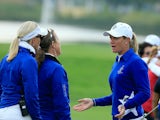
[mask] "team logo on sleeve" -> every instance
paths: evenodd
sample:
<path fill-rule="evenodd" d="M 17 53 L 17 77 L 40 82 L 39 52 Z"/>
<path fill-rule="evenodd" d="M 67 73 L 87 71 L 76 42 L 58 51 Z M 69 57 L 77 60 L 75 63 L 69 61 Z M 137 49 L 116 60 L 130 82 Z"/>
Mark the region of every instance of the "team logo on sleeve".
<path fill-rule="evenodd" d="M 62 85 L 64 96 L 67 97 L 67 88 L 65 84 Z"/>

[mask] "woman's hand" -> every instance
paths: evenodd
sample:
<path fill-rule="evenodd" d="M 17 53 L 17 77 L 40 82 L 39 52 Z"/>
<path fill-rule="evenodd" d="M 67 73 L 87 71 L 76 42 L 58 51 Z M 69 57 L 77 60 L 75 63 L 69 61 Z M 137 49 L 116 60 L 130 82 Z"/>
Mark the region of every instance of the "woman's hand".
<path fill-rule="evenodd" d="M 124 105 L 119 105 L 118 108 L 119 114 L 116 114 L 115 117 L 119 119 L 123 118 L 123 117 L 125 113 L 125 109 Z"/>
<path fill-rule="evenodd" d="M 73 107 L 74 110 L 79 112 L 82 111 L 86 110 L 92 107 L 93 105 L 93 100 L 90 98 L 84 98 L 77 101 L 80 103 L 74 106 Z"/>

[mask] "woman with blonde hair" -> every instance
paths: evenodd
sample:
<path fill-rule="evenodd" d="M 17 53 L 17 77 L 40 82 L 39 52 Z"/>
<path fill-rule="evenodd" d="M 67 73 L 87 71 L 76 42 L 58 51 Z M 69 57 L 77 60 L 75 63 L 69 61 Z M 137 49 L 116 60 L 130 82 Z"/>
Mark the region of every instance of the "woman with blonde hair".
<path fill-rule="evenodd" d="M 137 54 L 138 46 L 134 35 L 131 26 L 126 23 L 120 22 L 116 23 L 116 25 L 115 23 L 109 31 L 105 31 L 103 35 L 105 36 L 109 36 L 110 38 L 110 44 L 113 53 L 117 53 L 117 56 L 112 68 L 111 72 L 109 76 L 109 83 L 112 93 L 109 95 L 103 97 L 97 98 L 83 98 L 77 101 L 80 103 L 76 105 L 73 108 L 73 109 L 80 112 L 88 109 L 94 106 L 108 106 L 112 105 L 112 120 L 139 120 L 143 118 L 143 110 L 141 106 L 149 97 L 150 96 L 148 74 L 148 69 L 146 64 Z"/>
<path fill-rule="evenodd" d="M 3 120 L 41 120 L 40 111 L 38 100 L 39 100 L 38 95 L 38 70 L 37 63 L 34 57 L 36 53 L 36 51 L 39 47 L 40 41 L 40 36 L 43 35 L 42 30 L 38 25 L 36 22 L 30 21 L 25 21 L 20 27 L 17 32 L 17 36 L 16 37 L 10 45 L 9 54 L 4 57 L 1 62 L 0 67 L 0 94 L 1 92 L 0 100 L 1 98 L 0 105 L 0 119 Z"/>

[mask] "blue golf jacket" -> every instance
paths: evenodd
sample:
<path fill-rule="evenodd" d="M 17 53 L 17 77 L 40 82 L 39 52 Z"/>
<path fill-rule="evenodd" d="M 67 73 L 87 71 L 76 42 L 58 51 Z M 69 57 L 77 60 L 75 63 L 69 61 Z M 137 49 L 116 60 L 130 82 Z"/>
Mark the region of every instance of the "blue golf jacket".
<path fill-rule="evenodd" d="M 19 47 L 19 50 L 17 55 L 12 61 L 8 62 L 7 61 L 7 56 L 5 56 L 2 60 L 0 64 L 0 94 L 1 92 L 0 99 L 0 108 L 8 107 L 14 105 L 18 104 L 20 99 L 22 89 L 24 91 L 24 95 L 26 103 L 26 106 L 30 115 L 32 119 L 33 120 L 41 120 L 39 103 L 38 92 L 38 68 L 37 63 L 33 56 L 31 55 L 30 50 L 22 47 Z"/>
<path fill-rule="evenodd" d="M 40 103 L 40 107 L 41 113 L 43 120 L 71 120 L 70 113 L 70 107 L 69 102 L 70 104 L 69 96 L 68 79 L 67 74 L 63 67 L 56 58 L 50 55 L 45 55 L 45 59 L 40 68 L 39 73 L 39 89 Z"/>
<path fill-rule="evenodd" d="M 118 60 L 118 56 L 116 59 L 115 63 L 114 63 L 110 74 L 109 79 L 110 86 L 112 93 L 111 95 L 100 98 L 94 99 L 96 106 L 101 106 L 112 105 L 112 110 L 113 120 L 119 120 L 113 116 L 117 114 L 118 114 L 118 105 L 122 104 L 123 105 L 124 105 L 126 109 L 124 117 L 120 120 L 127 120 L 137 118 L 143 115 L 143 110 L 141 106 L 150 96 L 150 91 L 148 73 L 148 68 L 146 64 L 138 55 L 134 53 L 133 49 L 129 49 L 121 58 L 119 62 Z"/>

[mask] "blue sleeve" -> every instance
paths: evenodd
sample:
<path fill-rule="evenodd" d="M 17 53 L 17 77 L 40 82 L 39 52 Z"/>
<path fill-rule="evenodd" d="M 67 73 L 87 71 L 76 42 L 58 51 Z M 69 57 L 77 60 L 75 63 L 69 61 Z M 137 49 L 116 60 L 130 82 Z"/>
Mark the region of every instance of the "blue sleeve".
<path fill-rule="evenodd" d="M 124 105 L 126 109 L 131 108 L 135 106 L 137 106 L 141 105 L 146 101 L 149 99 L 150 95 L 150 88 L 149 84 L 148 71 L 147 65 L 141 61 L 137 61 L 139 60 L 135 61 L 131 64 L 129 71 L 131 71 L 128 73 L 130 73 L 135 85 L 135 96 L 131 99 L 128 100 Z"/>
<path fill-rule="evenodd" d="M 6 57 L 8 56 L 5 56 L 0 62 L 0 99 L 1 101 L 2 88 L 1 86 L 2 82 L 2 74 L 4 74 L 2 71 L 2 63 L 3 65 L 5 60 L 6 62 Z"/>
<path fill-rule="evenodd" d="M 38 70 L 36 61 L 33 59 L 28 59 L 23 63 L 22 68 L 22 76 L 24 91 L 25 98 L 27 110 L 28 110 L 30 115 L 32 119 L 33 120 L 41 120 L 40 114 L 40 110 L 38 94 Z"/>
<path fill-rule="evenodd" d="M 56 120 L 71 120 L 70 113 L 70 106 L 69 95 L 68 80 L 67 75 L 65 71 L 62 67 L 57 67 L 54 72 L 52 81 L 52 93 L 53 97 L 52 102 L 53 100 L 53 106 L 55 107 L 54 111 L 56 118 Z"/>
<path fill-rule="evenodd" d="M 158 109 L 160 112 L 160 104 L 158 104 Z"/>
<path fill-rule="evenodd" d="M 111 95 L 99 98 L 94 99 L 95 105 L 96 106 L 103 106 L 112 105 L 112 93 Z"/>
<path fill-rule="evenodd" d="M 0 101 L 1 99 L 2 89 L 1 84 L 2 80 L 1 75 L 2 74 L 1 71 L 1 60 L 0 62 Z"/>

